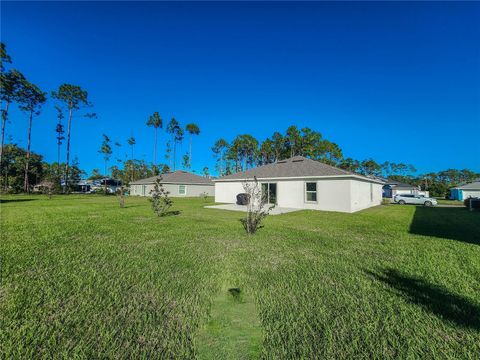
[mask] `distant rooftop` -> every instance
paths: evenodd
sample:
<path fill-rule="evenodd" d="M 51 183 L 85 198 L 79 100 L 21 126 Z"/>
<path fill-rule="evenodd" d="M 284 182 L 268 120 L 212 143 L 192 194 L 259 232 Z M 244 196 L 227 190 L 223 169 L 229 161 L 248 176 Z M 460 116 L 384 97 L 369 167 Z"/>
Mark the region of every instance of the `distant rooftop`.
<path fill-rule="evenodd" d="M 163 174 L 135 181 L 130 183 L 130 185 L 140 185 L 151 184 L 155 183 L 156 179 L 160 176 L 162 177 L 162 183 L 185 184 L 211 185 L 213 186 L 214 184 L 210 178 L 204 177 L 191 173 L 185 171 L 177 170 L 178 171 Z"/>
<path fill-rule="evenodd" d="M 418 186 L 405 183 L 391 179 L 389 179 L 386 181 L 386 185 L 390 185 L 388 186 L 393 187 L 396 189 L 405 189 L 403 190 L 410 189 L 417 189 L 420 187 Z"/>
<path fill-rule="evenodd" d="M 471 183 L 465 184 L 461 186 L 454 187 L 454 189 L 469 190 L 480 190 L 480 180 L 478 180 Z"/>

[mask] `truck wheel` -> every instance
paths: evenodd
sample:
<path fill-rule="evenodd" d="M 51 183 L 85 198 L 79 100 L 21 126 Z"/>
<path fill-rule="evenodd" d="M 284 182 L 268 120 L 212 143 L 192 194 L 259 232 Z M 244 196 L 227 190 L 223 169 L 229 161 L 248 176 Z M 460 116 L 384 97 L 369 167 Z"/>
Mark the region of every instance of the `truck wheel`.
<path fill-rule="evenodd" d="M 400 200 L 399 199 L 398 204 L 403 205 L 405 205 L 405 201 L 404 200 Z"/>
<path fill-rule="evenodd" d="M 432 202 L 430 201 L 426 201 L 424 204 L 424 206 L 428 207 L 432 206 Z"/>

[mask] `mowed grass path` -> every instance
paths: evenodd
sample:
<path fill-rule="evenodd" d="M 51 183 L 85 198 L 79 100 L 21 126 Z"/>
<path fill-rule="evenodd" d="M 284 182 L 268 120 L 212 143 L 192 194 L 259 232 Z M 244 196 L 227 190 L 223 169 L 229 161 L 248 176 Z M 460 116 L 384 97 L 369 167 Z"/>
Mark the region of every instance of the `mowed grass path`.
<path fill-rule="evenodd" d="M 174 210 L 180 211 L 180 215 L 156 218 L 145 198 L 128 198 L 126 208 L 120 209 L 114 197 L 90 196 L 58 196 L 49 201 L 43 196 L 1 197 L 0 358 L 113 358 L 216 358 L 221 359 L 244 358 L 289 359 L 312 358 L 447 358 L 476 359 L 480 353 L 480 213 L 471 213 L 462 208 L 426 208 L 390 205 L 351 214 L 304 211 L 269 217 L 256 236 L 246 236 L 239 221 L 240 213 L 203 208 L 203 199 L 175 199 Z"/>

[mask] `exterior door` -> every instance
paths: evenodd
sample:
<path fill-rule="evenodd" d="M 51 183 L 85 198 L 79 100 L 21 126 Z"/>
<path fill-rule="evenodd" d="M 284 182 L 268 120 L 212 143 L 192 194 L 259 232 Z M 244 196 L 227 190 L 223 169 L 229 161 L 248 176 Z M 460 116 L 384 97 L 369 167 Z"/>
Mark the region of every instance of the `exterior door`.
<path fill-rule="evenodd" d="M 262 196 L 265 202 L 269 203 L 270 204 L 277 204 L 277 183 L 263 183 L 261 184 L 262 188 Z"/>

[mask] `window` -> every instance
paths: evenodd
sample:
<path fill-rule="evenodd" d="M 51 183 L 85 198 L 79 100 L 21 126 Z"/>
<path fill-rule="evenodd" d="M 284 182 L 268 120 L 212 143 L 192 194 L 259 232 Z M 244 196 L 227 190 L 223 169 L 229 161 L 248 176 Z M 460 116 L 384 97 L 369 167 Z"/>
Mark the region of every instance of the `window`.
<path fill-rule="evenodd" d="M 305 195 L 306 202 L 317 202 L 317 183 L 315 182 L 307 182 L 305 187 L 306 193 L 306 197 Z"/>
<path fill-rule="evenodd" d="M 145 196 L 146 189 L 146 185 L 142 185 L 142 195 Z"/>
<path fill-rule="evenodd" d="M 372 203 L 373 201 L 373 185 L 374 184 L 370 183 L 370 199 Z"/>
<path fill-rule="evenodd" d="M 185 195 L 186 193 L 186 185 L 179 185 L 179 190 L 178 190 L 180 195 Z"/>

